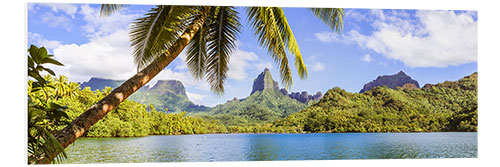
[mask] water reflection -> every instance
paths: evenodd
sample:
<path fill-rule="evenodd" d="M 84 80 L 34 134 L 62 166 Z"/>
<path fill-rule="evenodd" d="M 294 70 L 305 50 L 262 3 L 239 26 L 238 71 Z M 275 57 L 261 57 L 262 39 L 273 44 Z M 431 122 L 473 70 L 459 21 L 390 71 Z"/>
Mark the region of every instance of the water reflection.
<path fill-rule="evenodd" d="M 477 133 L 371 133 L 345 133 L 343 134 L 217 134 L 195 135 L 165 136 L 151 136 L 135 138 L 83 138 L 79 139 L 67 149 L 68 159 L 64 163 L 115 163 L 138 162 L 169 162 L 192 161 L 257 161 L 280 160 L 317 160 L 340 159 L 383 159 L 406 158 L 456 158 L 477 157 Z"/>

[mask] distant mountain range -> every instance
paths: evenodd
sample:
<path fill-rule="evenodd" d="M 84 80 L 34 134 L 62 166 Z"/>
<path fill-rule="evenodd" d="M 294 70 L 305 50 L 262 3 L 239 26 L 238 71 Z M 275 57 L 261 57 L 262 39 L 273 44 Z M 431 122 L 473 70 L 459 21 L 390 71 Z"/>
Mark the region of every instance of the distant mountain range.
<path fill-rule="evenodd" d="M 188 99 L 185 88 L 181 82 L 176 80 L 159 80 L 153 87 L 144 86 L 128 98 L 146 105 L 153 104 L 158 111 L 165 111 L 165 107 L 170 112 L 179 112 L 186 111 L 190 113 L 205 112 L 212 114 L 240 114 L 244 112 L 258 108 L 262 111 L 277 117 L 283 117 L 295 112 L 297 112 L 316 101 L 322 97 L 322 93 L 318 92 L 314 95 L 310 95 L 306 92 L 295 92 L 289 93 L 284 89 L 279 88 L 278 82 L 274 81 L 267 67 L 254 81 L 251 93 L 248 97 L 241 99 L 234 98 L 223 104 L 220 104 L 212 108 L 201 105 L 196 105 Z M 87 82 L 80 83 L 82 88 L 88 87 L 92 90 L 101 89 L 108 87 L 115 88 L 122 84 L 125 80 L 116 80 L 97 78 L 92 78 Z"/>
<path fill-rule="evenodd" d="M 181 82 L 176 80 L 158 80 L 158 82 L 152 87 L 145 86 L 140 89 L 130 96 L 128 99 L 147 105 L 152 104 L 159 111 L 180 112 L 184 111 L 193 112 L 205 111 L 210 108 L 202 105 L 197 105 L 190 101 L 187 96 L 185 88 Z M 116 80 L 97 78 L 91 78 L 88 82 L 84 82 L 80 84 L 82 88 L 89 87 L 93 90 L 99 89 L 103 89 L 107 87 L 115 88 L 121 85 L 125 80 Z"/>
<path fill-rule="evenodd" d="M 248 97 L 241 99 L 235 98 L 224 103 L 211 108 L 201 105 L 194 104 L 187 96 L 185 88 L 181 82 L 176 80 L 159 80 L 153 87 L 144 86 L 128 98 L 146 105 L 153 104 L 155 108 L 159 111 L 179 112 L 186 111 L 190 113 L 199 112 L 207 112 L 213 114 L 238 114 L 253 107 L 258 106 L 270 114 L 276 116 L 283 117 L 295 112 L 299 111 L 313 103 L 318 101 L 324 96 L 320 91 L 312 95 L 305 91 L 301 92 L 293 92 L 289 93 L 286 89 L 280 89 L 278 82 L 274 81 L 268 68 L 258 75 L 254 80 L 251 92 Z M 367 91 L 379 86 L 386 86 L 393 89 L 397 87 L 410 88 L 419 88 L 418 82 L 412 79 L 402 71 L 393 75 L 385 75 L 377 77 L 376 79 L 364 85 L 360 93 Z M 93 90 L 100 89 L 107 87 L 115 88 L 122 84 L 125 80 L 116 80 L 97 78 L 92 78 L 87 82 L 80 83 L 82 88 L 89 87 Z"/>

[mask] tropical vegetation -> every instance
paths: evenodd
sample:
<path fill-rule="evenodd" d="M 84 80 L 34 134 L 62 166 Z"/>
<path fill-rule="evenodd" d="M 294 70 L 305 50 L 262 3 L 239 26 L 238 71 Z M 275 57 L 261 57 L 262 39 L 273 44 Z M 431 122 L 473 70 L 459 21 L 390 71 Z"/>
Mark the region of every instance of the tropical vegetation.
<path fill-rule="evenodd" d="M 391 89 L 384 86 L 375 88 L 364 93 L 350 93 L 338 87 L 329 90 L 320 101 L 301 111 L 290 115 L 287 118 L 276 121 L 272 126 L 281 127 L 285 129 L 293 129 L 290 133 L 299 132 L 416 132 L 466 131 L 477 131 L 477 72 L 458 81 L 450 81 L 422 88 L 403 88 Z"/>
<path fill-rule="evenodd" d="M 134 22 L 130 32 L 132 45 L 134 49 L 133 55 L 137 66 L 140 71 L 99 101 L 93 105 L 63 129 L 55 133 L 55 137 L 64 148 L 73 142 L 114 108 L 115 108 L 128 97 L 147 83 L 174 60 L 186 47 L 188 55 L 186 62 L 193 76 L 198 79 L 205 79 L 211 86 L 213 92 L 220 94 L 224 92 L 224 83 L 227 76 L 229 58 L 235 47 L 236 38 L 241 26 L 237 12 L 233 6 L 180 6 L 158 5 L 143 17 Z M 307 77 L 307 71 L 294 36 L 282 9 L 277 7 L 246 7 L 246 13 L 251 26 L 261 45 L 268 50 L 269 55 L 273 58 L 278 65 L 282 83 L 288 88 L 292 83 L 291 71 L 288 62 L 288 53 L 295 55 L 295 65 L 301 78 Z M 343 9 L 314 8 L 310 10 L 334 30 L 340 30 L 342 26 Z M 101 12 L 105 15 L 117 10 L 123 5 L 103 5 Z M 54 159 L 50 156 L 44 156 L 36 163 L 49 163 Z"/>
<path fill-rule="evenodd" d="M 32 44 L 28 50 L 28 76 L 30 79 L 28 82 L 28 105 L 28 116 L 27 118 L 28 130 L 27 134 L 28 138 L 28 144 L 27 148 L 28 152 L 28 163 L 34 163 L 45 156 L 55 159 L 56 163 L 66 156 L 64 149 L 53 135 L 56 130 L 56 126 L 68 125 L 70 123 L 64 119 L 69 117 L 64 111 L 68 107 L 59 105 L 55 101 L 63 96 L 73 96 L 77 95 L 71 90 L 79 87 L 79 85 L 71 84 L 66 84 L 64 77 L 60 77 L 52 82 L 48 81 L 46 78 L 56 74 L 51 69 L 44 67 L 44 65 L 51 64 L 60 66 L 64 65 L 53 58 L 53 55 L 49 55 L 44 47 L 39 48 L 33 45 Z M 43 72 L 50 73 L 47 77 L 41 77 Z"/>

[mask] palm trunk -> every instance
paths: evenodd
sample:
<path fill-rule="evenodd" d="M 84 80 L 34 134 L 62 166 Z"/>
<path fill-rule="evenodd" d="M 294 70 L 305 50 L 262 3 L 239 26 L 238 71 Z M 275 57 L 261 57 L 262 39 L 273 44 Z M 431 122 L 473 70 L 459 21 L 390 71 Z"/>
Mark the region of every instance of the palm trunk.
<path fill-rule="evenodd" d="M 145 68 L 126 81 L 120 86 L 115 89 L 108 95 L 92 106 L 74 120 L 72 121 L 70 125 L 59 131 L 54 135 L 61 145 L 65 148 L 72 143 L 93 125 L 101 119 L 110 111 L 128 97 L 148 82 L 160 72 L 176 58 L 188 44 L 191 39 L 202 26 L 206 16 L 206 14 L 202 14 L 191 23 L 177 41 L 174 43 L 169 51 L 170 56 L 165 53 L 160 56 Z M 58 153 L 51 156 L 44 156 L 37 160 L 37 164 L 49 164 Z"/>

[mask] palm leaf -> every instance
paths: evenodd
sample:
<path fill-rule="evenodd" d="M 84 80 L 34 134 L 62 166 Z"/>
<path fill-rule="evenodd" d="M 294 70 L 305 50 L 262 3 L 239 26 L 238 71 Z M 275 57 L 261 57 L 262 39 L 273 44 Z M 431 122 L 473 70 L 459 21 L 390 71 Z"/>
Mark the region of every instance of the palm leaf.
<path fill-rule="evenodd" d="M 286 18 L 282 17 L 283 13 L 282 8 L 270 7 L 250 7 L 245 11 L 247 11 L 248 19 L 253 30 L 259 41 L 260 45 L 267 48 L 268 52 L 274 60 L 280 67 L 280 75 L 281 83 L 286 87 L 284 88 L 289 88 L 293 83 L 290 69 L 288 64 L 288 60 L 286 52 L 288 50 L 292 50 L 292 53 L 298 51 L 295 40 L 289 40 L 294 36 L 291 34 L 291 30 L 287 32 L 283 30 L 289 30 L 289 26 L 286 24 Z M 306 74 L 305 65 L 300 67 L 304 67 L 301 75 Z M 303 65 L 303 61 L 301 64 L 301 57 L 296 64 Z M 287 41 L 291 41 L 296 44 L 286 43 Z"/>
<path fill-rule="evenodd" d="M 116 12 L 125 6 L 127 5 L 117 4 L 103 4 L 101 5 L 100 16 L 108 16 L 115 12 Z"/>
<path fill-rule="evenodd" d="M 191 73 L 194 77 L 196 79 L 200 79 L 204 77 L 205 71 L 207 55 L 208 30 L 208 22 L 204 22 L 203 26 L 198 31 L 193 37 L 188 46 L 187 45 L 187 50 L 186 63 Z"/>
<path fill-rule="evenodd" d="M 239 33 L 241 25 L 239 22 L 238 12 L 232 7 L 221 6 L 213 8 L 207 20 L 209 23 L 206 28 L 208 29 L 208 41 L 207 50 L 208 48 L 206 67 L 206 74 L 207 80 L 211 87 L 211 90 L 219 95 L 224 94 L 224 83 L 227 76 L 228 67 L 229 59 L 230 55 L 236 46 L 235 43 L 237 33 Z"/>
<path fill-rule="evenodd" d="M 290 52 L 295 55 L 295 67 L 297 68 L 298 72 L 300 78 L 303 79 L 307 78 L 308 75 L 306 66 L 305 65 L 302 57 L 297 43 L 293 33 L 289 25 L 288 24 L 287 19 L 282 9 L 278 8 L 275 12 L 275 16 L 278 23 L 279 28 L 282 33 L 284 42 L 289 51 Z"/>
<path fill-rule="evenodd" d="M 336 31 L 337 32 L 341 31 L 343 28 L 343 22 L 344 10 L 341 8 L 310 8 L 311 12 L 317 17 L 330 27 L 331 29 Z"/>
<path fill-rule="evenodd" d="M 192 7 L 180 6 L 166 6 L 160 5 L 152 9 L 145 15 L 147 16 L 137 19 L 132 25 L 130 34 L 131 40 L 131 44 L 134 49 L 133 54 L 135 63 L 136 63 L 139 69 L 141 69 L 150 63 L 161 53 L 166 51 L 176 39 L 178 39 L 180 33 L 185 27 L 186 22 L 189 21 L 189 16 L 193 14 Z"/>

